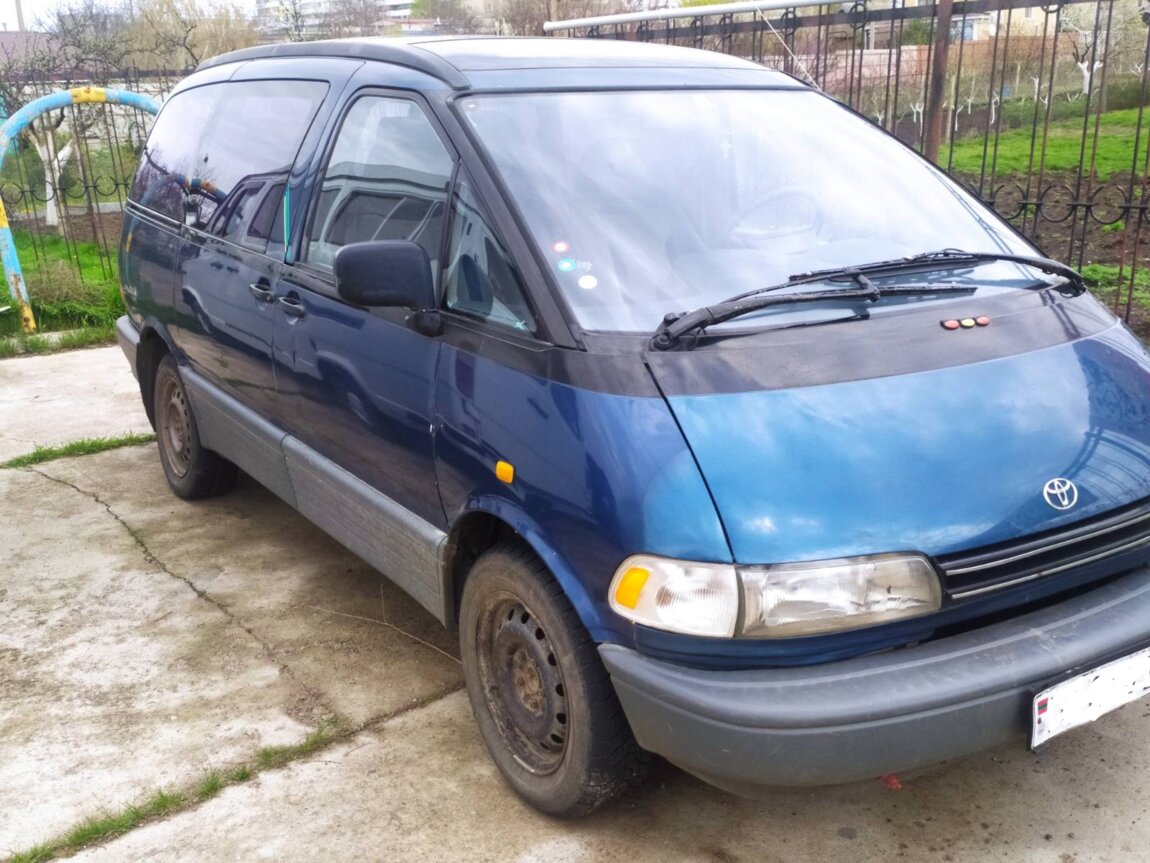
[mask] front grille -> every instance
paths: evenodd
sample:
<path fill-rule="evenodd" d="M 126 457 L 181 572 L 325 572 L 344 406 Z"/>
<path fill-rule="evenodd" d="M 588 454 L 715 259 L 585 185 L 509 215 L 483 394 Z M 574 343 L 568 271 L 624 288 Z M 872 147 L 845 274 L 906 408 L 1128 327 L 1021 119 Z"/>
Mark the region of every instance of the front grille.
<path fill-rule="evenodd" d="M 1150 500 L 1144 500 L 1072 526 L 968 552 L 936 558 L 943 572 L 946 589 L 952 599 L 960 600 L 1088 565 L 1112 557 L 1125 559 L 1131 552 L 1150 548 Z"/>

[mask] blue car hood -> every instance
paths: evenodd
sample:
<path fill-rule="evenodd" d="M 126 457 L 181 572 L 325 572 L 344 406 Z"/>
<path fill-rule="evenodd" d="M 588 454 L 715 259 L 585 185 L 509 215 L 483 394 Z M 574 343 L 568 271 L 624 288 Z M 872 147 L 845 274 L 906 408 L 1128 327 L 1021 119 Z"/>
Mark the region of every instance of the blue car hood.
<path fill-rule="evenodd" d="M 1073 523 L 1150 495 L 1150 359 L 1138 340 L 1117 323 L 1091 336 L 1019 354 L 927 371 L 792 388 L 697 395 L 668 395 L 668 401 L 709 485 L 737 562 L 769 563 L 907 550 L 943 554 L 981 547 Z M 1071 479 L 1077 488 L 1077 502 L 1060 511 L 1045 500 L 1044 486 L 1053 478 Z"/>

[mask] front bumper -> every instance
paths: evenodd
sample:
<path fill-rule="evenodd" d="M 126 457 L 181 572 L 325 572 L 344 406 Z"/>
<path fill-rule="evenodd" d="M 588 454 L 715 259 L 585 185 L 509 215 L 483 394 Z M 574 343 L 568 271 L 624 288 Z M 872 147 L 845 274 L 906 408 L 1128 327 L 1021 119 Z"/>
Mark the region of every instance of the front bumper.
<path fill-rule="evenodd" d="M 1090 592 L 1011 620 L 917 646 L 817 666 L 731 671 L 691 669 L 655 660 L 618 645 L 602 644 L 599 650 L 639 744 L 707 781 L 740 794 L 759 786 L 837 784 L 910 770 L 984 750 L 1028 735 L 1033 694 L 1054 682 L 1150 645 L 1150 567 L 1143 567 Z"/>

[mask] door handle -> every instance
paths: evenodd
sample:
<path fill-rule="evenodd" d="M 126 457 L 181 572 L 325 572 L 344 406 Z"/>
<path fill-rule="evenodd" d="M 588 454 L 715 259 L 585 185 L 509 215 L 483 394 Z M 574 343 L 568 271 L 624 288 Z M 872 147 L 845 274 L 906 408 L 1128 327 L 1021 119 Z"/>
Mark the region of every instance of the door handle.
<path fill-rule="evenodd" d="M 278 302 L 285 314 L 297 318 L 303 318 L 307 313 L 305 307 L 297 297 L 290 295 L 279 297 Z"/>
<path fill-rule="evenodd" d="M 275 297 L 274 293 L 266 283 L 253 283 L 249 285 L 249 292 L 258 300 L 262 302 L 271 302 Z"/>

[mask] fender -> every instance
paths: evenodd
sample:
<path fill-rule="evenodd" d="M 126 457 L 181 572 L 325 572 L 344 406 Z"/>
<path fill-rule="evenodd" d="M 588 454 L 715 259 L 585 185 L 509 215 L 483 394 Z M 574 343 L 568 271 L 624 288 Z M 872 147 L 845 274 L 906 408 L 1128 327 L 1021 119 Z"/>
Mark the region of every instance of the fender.
<path fill-rule="evenodd" d="M 598 642 L 620 643 L 619 634 L 604 621 L 589 593 L 570 562 L 552 546 L 534 519 L 514 501 L 492 495 L 470 497 L 462 510 L 452 522 L 452 531 L 462 518 L 473 513 L 483 513 L 493 516 L 509 526 L 525 541 L 546 565 L 560 585 L 592 639 Z M 445 595 L 450 595 L 452 575 L 448 561 L 441 561 L 445 583 Z"/>

